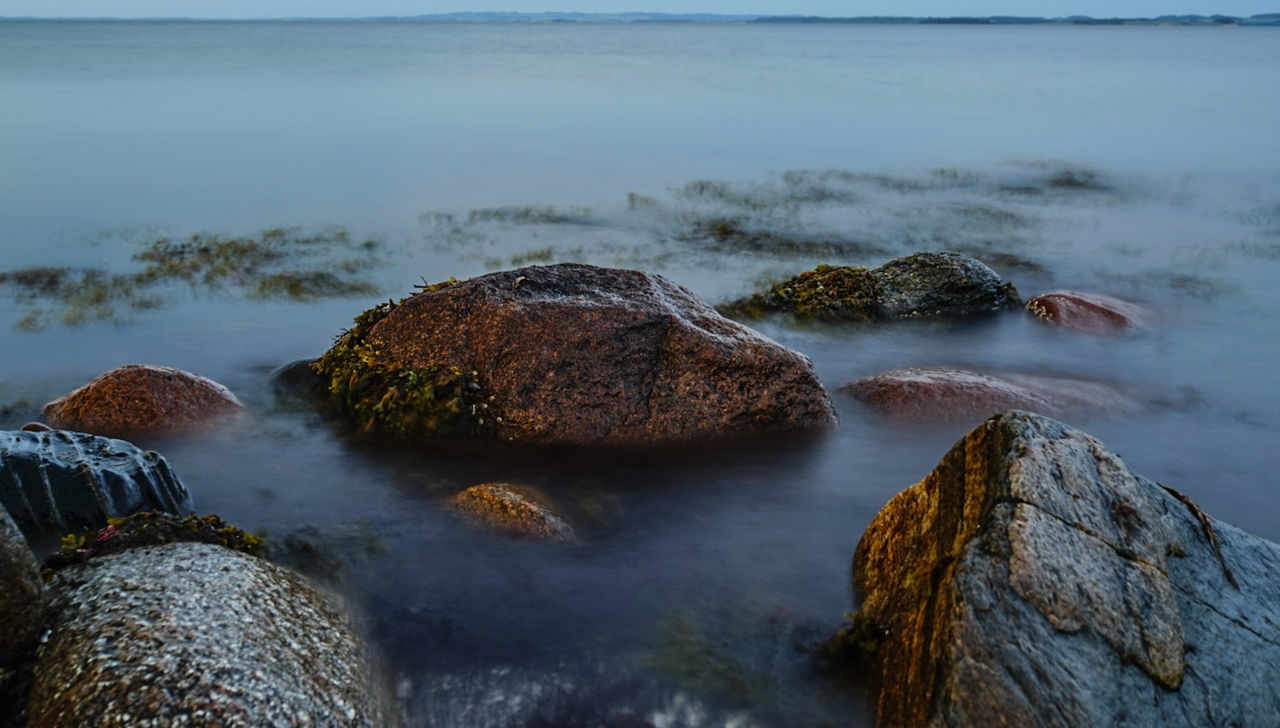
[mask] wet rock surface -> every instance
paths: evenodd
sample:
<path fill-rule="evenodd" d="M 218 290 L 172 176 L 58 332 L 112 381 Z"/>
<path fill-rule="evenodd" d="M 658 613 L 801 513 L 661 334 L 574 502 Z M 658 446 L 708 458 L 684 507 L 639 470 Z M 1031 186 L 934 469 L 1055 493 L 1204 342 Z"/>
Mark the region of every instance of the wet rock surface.
<path fill-rule="evenodd" d="M 853 569 L 855 600 L 861 603 L 855 621 L 874 625 L 879 641 L 868 657 L 880 726 L 1271 725 L 1280 717 L 1280 631 L 1280 547 L 1204 515 L 1187 497 L 1134 474 L 1096 439 L 1046 417 L 1011 411 L 983 423 L 958 443 L 927 478 L 895 496 L 876 516 L 857 546 Z"/>
<path fill-rule="evenodd" d="M 720 315 L 687 290 L 649 273 L 576 264 L 560 264 L 493 273 L 466 281 L 440 284 L 361 315 L 355 328 L 316 365 L 329 381 L 332 401 L 356 427 L 412 439 L 443 432 L 543 443 L 630 445 L 720 439 L 757 433 L 829 429 L 835 425 L 834 410 L 808 359 Z M 403 413 L 388 421 L 387 411 Z"/>
<path fill-rule="evenodd" d="M 209 544 L 176 543 L 135 549 L 104 557 L 61 571 L 50 584 L 51 633 L 40 649 L 27 711 L 29 728 L 81 725 L 172 726 L 395 726 L 400 722 L 376 680 L 366 650 L 345 617 L 330 600 L 295 574 L 256 558 Z"/>
<path fill-rule="evenodd" d="M 127 365 L 107 372 L 72 392 L 45 405 L 42 412 L 43 419 L 55 428 L 123 438 L 200 432 L 244 412 L 244 407 L 227 388 L 202 376 L 167 367 L 150 365 Z"/>
<path fill-rule="evenodd" d="M 906 318 L 953 318 L 985 314 L 1016 307 L 1020 302 L 1016 289 L 983 263 L 969 256 L 952 252 L 921 252 L 893 260 L 877 268 L 822 265 L 774 286 L 766 291 L 721 307 L 731 314 L 756 317 L 772 312 L 790 313 L 801 319 L 866 322 Z"/>
<path fill-rule="evenodd" d="M 0 508 L 0 586 L 0 649 L 0 684 L 4 683 L 4 671 L 22 658 L 38 639 L 42 627 L 44 611 L 44 590 L 38 566 L 24 536 L 5 509 Z"/>
<path fill-rule="evenodd" d="M 570 542 L 578 540 L 575 531 L 568 521 L 556 513 L 554 506 L 546 495 L 534 488 L 513 483 L 484 483 L 467 488 L 451 497 L 450 502 L 460 513 L 490 528 L 510 536 L 541 541 Z"/>
<path fill-rule="evenodd" d="M 191 497 L 162 456 L 152 451 L 145 451 L 127 442 L 75 432 L 0 431 L 0 502 L 25 534 L 48 536 L 104 526 L 108 519 L 142 511 L 155 510 L 178 514 L 191 510 Z"/>
<path fill-rule="evenodd" d="M 1026 303 L 1025 308 L 1042 320 L 1064 328 L 1081 332 L 1102 334 L 1123 332 L 1141 326 L 1152 319 L 1154 313 L 1143 306 L 1106 295 L 1073 291 L 1053 291 L 1030 298 Z"/>
<path fill-rule="evenodd" d="M 947 367 L 924 367 L 893 370 L 845 384 L 839 390 L 853 396 L 888 418 L 913 422 L 960 422 L 977 420 L 1008 409 L 1020 409 L 1057 417 L 1136 413 L 1145 409 L 1142 402 L 1110 385 L 1080 379 L 1011 373 L 988 374 Z"/>

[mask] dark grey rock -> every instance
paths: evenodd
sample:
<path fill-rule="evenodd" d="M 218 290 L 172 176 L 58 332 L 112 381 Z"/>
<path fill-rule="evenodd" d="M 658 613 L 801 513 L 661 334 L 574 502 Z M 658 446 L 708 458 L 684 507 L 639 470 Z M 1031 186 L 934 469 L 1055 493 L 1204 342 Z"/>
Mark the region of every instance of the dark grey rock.
<path fill-rule="evenodd" d="M 0 507 L 0 726 L 8 725 L 5 714 L 17 712 L 26 672 L 22 667 L 34 648 L 43 628 L 45 611 L 44 588 L 37 563 L 23 535 L 4 509 Z"/>
<path fill-rule="evenodd" d="M 176 726 L 330 726 L 383 728 L 399 725 L 399 718 L 374 674 L 368 653 L 346 617 L 330 599 L 292 572 L 254 557 L 209 544 L 175 543 L 101 557 L 60 572 L 50 584 L 50 637 L 40 648 L 27 710 L 29 727 L 112 725 L 145 727 Z"/>
<path fill-rule="evenodd" d="M 883 315 L 890 318 L 962 317 L 1016 307 L 1020 302 L 1016 289 L 983 263 L 971 257 L 952 252 L 921 252 L 890 261 L 872 271 L 880 287 L 879 305 Z"/>
<path fill-rule="evenodd" d="M 1188 498 L 1132 473 L 1095 438 L 1045 417 L 1017 411 L 994 417 L 968 434 L 925 480 L 895 496 L 874 519 L 856 549 L 853 577 L 860 622 L 882 629 L 883 640 L 869 657 L 871 682 L 882 726 L 1092 725 L 1229 726 L 1280 725 L 1280 548 L 1204 515 Z"/>
<path fill-rule="evenodd" d="M 145 451 L 125 441 L 66 431 L 35 432 L 25 431 L 0 431 L 0 502 L 27 536 L 62 534 L 105 525 L 106 519 L 148 510 L 158 510 L 177 515 L 192 511 L 190 497 L 163 457 L 152 451 Z"/>

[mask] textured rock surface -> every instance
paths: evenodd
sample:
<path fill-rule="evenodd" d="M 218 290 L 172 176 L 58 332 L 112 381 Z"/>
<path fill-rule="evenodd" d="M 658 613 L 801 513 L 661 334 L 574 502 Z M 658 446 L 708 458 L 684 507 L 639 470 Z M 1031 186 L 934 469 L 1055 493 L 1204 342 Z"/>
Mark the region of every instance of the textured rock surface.
<path fill-rule="evenodd" d="M 1020 300 L 1014 286 L 1004 281 L 990 268 L 974 258 L 953 252 L 922 252 L 896 259 L 874 269 L 860 267 L 823 265 L 774 286 L 769 290 L 727 305 L 723 308 L 732 313 L 753 317 L 769 312 L 791 313 L 802 319 L 866 322 L 902 318 L 954 318 L 989 313 L 1018 306 Z"/>
<path fill-rule="evenodd" d="M 39 636 L 43 622 L 44 608 L 44 589 L 37 563 L 22 533 L 4 508 L 0 508 L 0 672 L 23 657 Z"/>
<path fill-rule="evenodd" d="M 1105 413 L 1134 413 L 1144 409 L 1141 402 L 1109 385 L 1076 379 L 1007 373 L 992 375 L 945 367 L 928 367 L 893 370 L 842 385 L 841 391 L 852 395 L 887 417 L 903 421 L 942 422 L 974 421 L 1008 409 L 1021 409 L 1058 417 Z"/>
<path fill-rule="evenodd" d="M 853 571 L 855 599 L 861 602 L 860 618 L 884 628 L 885 637 L 870 658 L 880 726 L 1278 725 L 1280 717 L 1280 547 L 1205 516 L 1189 500 L 1132 473 L 1096 439 L 1056 421 L 1027 413 L 1009 412 L 983 423 L 955 446 L 925 480 L 895 496 L 874 519 L 857 547 Z"/>
<path fill-rule="evenodd" d="M 545 495 L 535 489 L 525 486 L 507 483 L 484 483 L 463 490 L 450 498 L 451 504 L 463 514 L 494 529 L 513 536 L 538 540 L 566 542 L 576 540 L 576 533 L 570 524 L 556 513 L 552 505 Z"/>
<path fill-rule="evenodd" d="M 107 519 L 150 509 L 181 515 L 191 510 L 190 496 L 161 456 L 155 452 L 142 450 L 127 442 L 75 432 L 0 431 L 0 502 L 27 535 L 57 535 L 105 525 Z"/>
<path fill-rule="evenodd" d="M 834 410 L 808 359 L 720 315 L 691 293 L 655 274 L 561 263 L 496 273 L 418 293 L 402 300 L 368 329 L 362 356 L 393 363 L 397 371 L 449 367 L 475 379 L 465 387 L 477 389 L 482 405 L 476 424 L 484 433 L 502 438 L 544 443 L 629 444 L 716 439 L 762 432 L 827 429 L 835 425 Z"/>
<path fill-rule="evenodd" d="M 178 543 L 109 555 L 60 572 L 50 584 L 51 634 L 40 650 L 28 707 L 29 728 L 73 726 L 367 726 L 378 728 L 399 724 L 376 685 L 365 650 L 345 618 L 328 599 L 291 572 L 261 560 L 214 545 Z"/>
<path fill-rule="evenodd" d="M 1105 295 L 1072 291 L 1053 291 L 1033 297 L 1026 302 L 1025 308 L 1041 319 L 1065 328 L 1090 333 L 1117 333 L 1139 326 L 1151 320 L 1153 313 L 1140 305 Z"/>
<path fill-rule="evenodd" d="M 105 373 L 78 389 L 45 405 L 42 412 L 43 419 L 56 428 L 124 438 L 151 435 L 190 433 L 205 429 L 243 412 L 245 408 L 227 388 L 202 376 L 167 367 L 148 365 L 127 365 Z"/>

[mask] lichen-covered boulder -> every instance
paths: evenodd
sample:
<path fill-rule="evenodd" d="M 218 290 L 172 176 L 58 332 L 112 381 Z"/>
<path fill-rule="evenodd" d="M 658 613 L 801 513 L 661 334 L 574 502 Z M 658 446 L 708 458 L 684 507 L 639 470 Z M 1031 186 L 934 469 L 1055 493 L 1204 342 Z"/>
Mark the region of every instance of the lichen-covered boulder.
<path fill-rule="evenodd" d="M 557 513 L 549 498 L 536 489 L 518 484 L 504 483 L 485 483 L 469 487 L 449 498 L 451 505 L 466 516 L 495 530 L 515 537 L 546 541 L 569 542 L 577 540 L 577 535 L 569 522 Z"/>
<path fill-rule="evenodd" d="M 177 515 L 191 510 L 191 497 L 162 456 L 152 451 L 144 451 L 128 442 L 75 432 L 0 431 L 0 502 L 27 536 L 51 536 L 105 525 L 108 519 L 142 511 L 158 510 Z"/>
<path fill-rule="evenodd" d="M 42 630 L 44 611 L 44 590 L 38 566 L 25 537 L 4 508 L 0 507 L 0 693 L 5 679 L 5 671 L 23 658 L 34 645 Z"/>
<path fill-rule="evenodd" d="M 1067 329 L 1089 333 L 1120 333 L 1140 326 L 1150 321 L 1154 315 L 1152 311 L 1141 305 L 1102 294 L 1073 291 L 1052 291 L 1033 297 L 1026 302 L 1025 308 L 1042 320 Z"/>
<path fill-rule="evenodd" d="M 896 495 L 874 518 L 857 547 L 853 567 L 854 598 L 859 605 L 853 628 L 868 653 L 869 674 L 881 726 L 1275 725 L 1280 717 L 1280 637 L 1280 547 L 1205 515 L 1186 496 L 1134 474 L 1096 439 L 1054 420 L 1024 412 L 1008 412 L 987 421 L 969 433 L 924 480 Z"/>
<path fill-rule="evenodd" d="M 839 390 L 853 396 L 886 417 L 902 421 L 925 422 L 971 422 L 1008 409 L 1020 409 L 1057 417 L 1133 413 L 1143 410 L 1141 402 L 1116 388 L 1103 383 L 1071 378 L 1011 373 L 987 374 L 946 367 L 924 367 L 892 370 L 844 384 Z"/>
<path fill-rule="evenodd" d="M 835 412 L 808 359 L 737 323 L 725 319 L 690 292 L 655 274 L 577 264 L 527 267 L 431 286 L 406 298 L 365 312 L 315 367 L 329 384 L 330 404 L 359 429 L 411 440 L 438 435 L 477 435 L 540 443 L 632 445 L 721 439 L 752 434 L 833 428 Z"/>
<path fill-rule="evenodd" d="M 29 728 L 100 725 L 221 727 L 228 726 L 329 726 L 382 728 L 400 723 L 375 675 L 366 647 L 354 632 L 349 620 L 330 599 L 292 572 L 254 557 L 213 544 L 173 543 L 132 549 L 61 570 L 50 583 L 50 634 L 39 650 L 27 708 Z"/>
<path fill-rule="evenodd" d="M 990 313 L 1016 307 L 1020 302 L 1015 286 L 1001 279 L 990 267 L 975 259 L 955 252 L 921 252 L 893 260 L 877 268 L 821 265 L 754 295 L 721 307 L 728 313 L 754 318 L 771 312 L 788 313 L 802 319 L 839 322 L 867 322 L 909 318 L 954 318 Z"/>
<path fill-rule="evenodd" d="M 123 438 L 191 433 L 204 430 L 243 413 L 246 409 L 227 388 L 202 376 L 169 367 L 149 365 L 126 365 L 102 374 L 87 384 L 64 396 L 45 405 L 42 412 L 43 419 L 55 428 Z"/>

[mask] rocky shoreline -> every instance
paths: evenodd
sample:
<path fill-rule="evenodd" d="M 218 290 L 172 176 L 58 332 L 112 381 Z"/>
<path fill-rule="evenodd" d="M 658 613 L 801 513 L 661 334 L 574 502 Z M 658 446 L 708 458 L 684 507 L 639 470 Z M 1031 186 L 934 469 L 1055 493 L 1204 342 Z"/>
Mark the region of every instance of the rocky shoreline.
<path fill-rule="evenodd" d="M 1275 585 L 1280 583 L 1280 548 L 1215 521 L 1178 492 L 1134 475 L 1098 441 L 1047 416 L 1127 416 L 1148 404 L 1104 383 L 1024 372 L 981 373 L 941 367 L 886 371 L 839 388 L 890 422 L 985 421 L 958 443 L 929 477 L 895 497 L 868 526 L 854 558 L 853 620 L 823 648 L 869 684 L 880 725 L 1265 724 L 1280 719 L 1280 704 L 1267 686 L 1280 674 Z M 192 498 L 161 456 L 112 437 L 198 437 L 253 416 L 230 390 L 195 373 L 135 364 L 115 370 L 43 408 L 45 421 L 0 436 L 0 562 L 9 588 L 0 602 L 0 694 L 14 726 L 129 725 L 396 725 L 400 718 L 375 656 L 338 600 L 301 576 L 254 556 L 254 537 L 193 514 Z M 276 388 L 329 416 L 342 436 L 407 447 L 444 439 L 641 449 L 671 443 L 709 447 L 736 439 L 786 433 L 822 434 L 838 426 L 832 401 L 809 359 L 726 317 L 685 289 L 651 273 L 557 263 L 427 286 L 363 313 L 324 356 L 277 371 Z M 1022 302 L 1015 287 L 978 261 L 955 253 L 918 253 L 872 269 L 822 266 L 720 310 L 746 320 L 769 315 L 855 326 L 911 320 L 1027 314 L 1070 335 L 1114 336 L 1152 325 L 1159 317 L 1138 304 L 1096 294 L 1058 290 Z M 462 488 L 443 504 L 499 537 L 573 544 L 583 538 L 559 503 L 525 484 L 492 482 Z M 47 559 L 44 580 L 27 540 L 64 533 L 64 554 Z"/>

